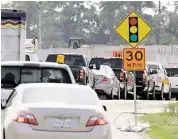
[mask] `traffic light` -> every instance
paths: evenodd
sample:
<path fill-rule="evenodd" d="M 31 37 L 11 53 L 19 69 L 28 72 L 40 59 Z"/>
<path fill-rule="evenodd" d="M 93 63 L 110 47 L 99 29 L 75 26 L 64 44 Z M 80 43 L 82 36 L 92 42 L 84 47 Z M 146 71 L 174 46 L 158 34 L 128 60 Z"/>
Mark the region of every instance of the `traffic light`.
<path fill-rule="evenodd" d="M 129 42 L 134 43 L 135 43 L 139 42 L 138 33 L 138 17 L 129 17 Z"/>

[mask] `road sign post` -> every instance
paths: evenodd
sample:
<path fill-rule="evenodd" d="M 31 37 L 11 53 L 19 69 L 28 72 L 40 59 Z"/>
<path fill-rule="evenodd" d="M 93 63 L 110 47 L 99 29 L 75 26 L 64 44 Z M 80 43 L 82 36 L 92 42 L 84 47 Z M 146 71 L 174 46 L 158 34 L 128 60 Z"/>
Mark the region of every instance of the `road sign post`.
<path fill-rule="evenodd" d="M 134 109 L 135 123 L 136 128 L 137 126 L 137 106 L 136 102 L 137 98 L 136 91 L 136 72 L 134 70 Z"/>
<path fill-rule="evenodd" d="M 151 32 L 152 28 L 148 25 L 144 19 L 139 16 L 136 12 L 132 11 L 116 28 L 115 30 L 117 34 L 129 44 L 132 48 L 124 48 L 123 51 L 123 69 L 127 71 L 133 71 L 134 75 L 134 105 L 135 121 L 135 125 L 137 128 L 137 108 L 136 101 L 137 97 L 136 90 L 136 71 L 141 71 L 145 70 L 145 48 L 136 48 L 140 42 L 144 40 L 145 37 Z"/>

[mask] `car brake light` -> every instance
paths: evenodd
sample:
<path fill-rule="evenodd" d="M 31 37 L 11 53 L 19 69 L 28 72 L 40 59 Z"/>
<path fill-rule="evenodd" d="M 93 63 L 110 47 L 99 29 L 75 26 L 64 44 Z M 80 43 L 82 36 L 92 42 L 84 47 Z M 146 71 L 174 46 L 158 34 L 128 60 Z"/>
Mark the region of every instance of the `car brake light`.
<path fill-rule="evenodd" d="M 124 72 L 121 72 L 120 75 L 120 81 L 123 81 L 124 79 Z"/>
<path fill-rule="evenodd" d="M 80 71 L 80 79 L 85 79 L 85 72 L 82 68 Z"/>
<path fill-rule="evenodd" d="M 109 82 L 109 79 L 108 78 L 104 78 L 101 82 L 101 83 L 105 84 Z"/>
<path fill-rule="evenodd" d="M 106 119 L 103 118 L 105 117 L 98 116 L 100 117 L 94 116 L 90 117 L 90 118 L 87 123 L 86 126 L 86 127 L 100 125 L 105 125 L 109 123 Z"/>
<path fill-rule="evenodd" d="M 38 125 L 38 123 L 34 115 L 30 114 L 19 114 L 12 120 L 19 123 L 24 123 L 34 125 Z"/>

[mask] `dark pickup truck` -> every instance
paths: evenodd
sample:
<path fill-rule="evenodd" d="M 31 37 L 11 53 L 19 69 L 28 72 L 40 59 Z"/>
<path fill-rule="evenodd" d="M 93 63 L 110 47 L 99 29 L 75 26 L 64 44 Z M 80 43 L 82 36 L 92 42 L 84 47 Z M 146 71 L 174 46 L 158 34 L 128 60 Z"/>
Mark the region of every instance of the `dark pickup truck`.
<path fill-rule="evenodd" d="M 94 76 L 92 72 L 89 71 L 91 71 L 88 67 L 88 61 L 87 57 L 84 56 L 84 55 L 72 53 L 59 53 L 57 54 L 49 54 L 47 57 L 46 62 L 57 62 L 57 56 L 59 55 L 63 55 L 65 57 L 64 60 L 64 64 L 67 64 L 70 68 L 72 72 L 77 83 L 85 85 L 88 85 L 92 87 L 94 86 Z"/>

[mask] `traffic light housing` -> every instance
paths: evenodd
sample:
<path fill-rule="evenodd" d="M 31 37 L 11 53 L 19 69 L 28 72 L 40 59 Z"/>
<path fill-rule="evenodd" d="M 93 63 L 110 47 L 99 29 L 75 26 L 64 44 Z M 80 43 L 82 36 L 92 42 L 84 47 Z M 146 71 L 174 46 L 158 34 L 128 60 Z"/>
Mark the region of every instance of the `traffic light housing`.
<path fill-rule="evenodd" d="M 139 42 L 138 29 L 138 17 L 129 17 L 129 42 L 132 43 L 138 43 Z"/>

